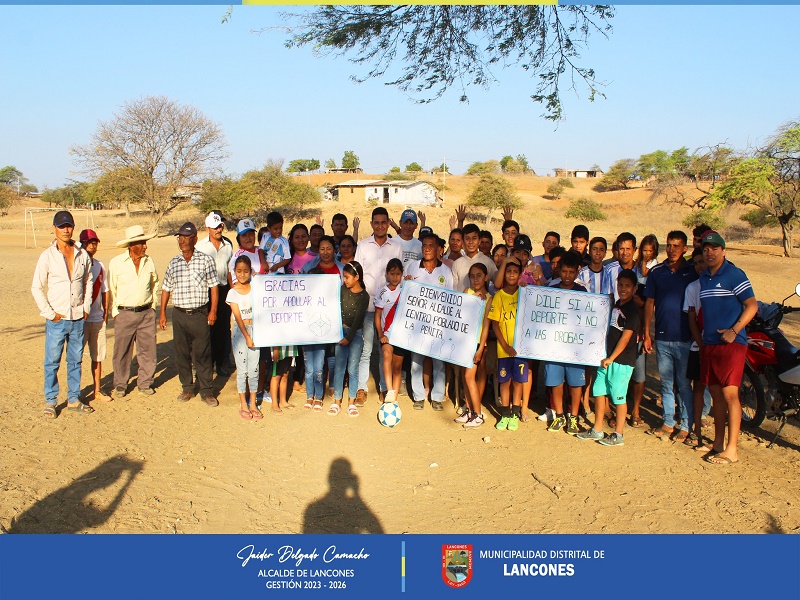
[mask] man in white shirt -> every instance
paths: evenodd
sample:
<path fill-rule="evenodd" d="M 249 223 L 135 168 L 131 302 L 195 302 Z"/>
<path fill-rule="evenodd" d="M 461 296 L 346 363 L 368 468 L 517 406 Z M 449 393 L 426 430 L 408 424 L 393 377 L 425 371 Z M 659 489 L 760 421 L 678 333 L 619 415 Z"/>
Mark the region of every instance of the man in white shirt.
<path fill-rule="evenodd" d="M 90 414 L 94 409 L 80 402 L 81 365 L 84 341 L 84 321 L 91 309 L 92 299 L 90 291 L 93 284 L 90 256 L 71 239 L 74 231 L 74 219 L 69 211 L 58 211 L 53 218 L 54 242 L 40 255 L 34 274 L 31 290 L 41 314 L 46 319 L 45 328 L 44 391 L 46 405 L 43 416 L 52 419 L 57 417 L 56 409 L 59 392 L 57 375 L 65 345 L 67 354 L 68 410 L 80 414 Z"/>
<path fill-rule="evenodd" d="M 220 212 L 215 210 L 209 213 L 205 220 L 205 226 L 209 236 L 197 242 L 196 249 L 210 256 L 214 259 L 219 280 L 218 290 L 219 298 L 223 301 L 218 304 L 217 318 L 214 324 L 210 327 L 212 360 L 212 365 L 220 376 L 230 376 L 232 372 L 230 368 L 231 340 L 231 313 L 229 305 L 224 301 L 230 288 L 228 280 L 228 269 L 234 250 L 231 242 L 223 235 L 225 224 Z"/>
<path fill-rule="evenodd" d="M 453 290 L 453 275 L 451 270 L 439 260 L 438 255 L 439 244 L 437 235 L 428 235 L 423 239 L 422 244 L 423 259 L 419 262 L 411 263 L 406 272 L 406 279 Z M 412 353 L 411 360 L 412 364 L 411 368 L 414 409 L 420 410 L 424 408 L 427 392 L 424 387 L 422 375 L 425 355 Z M 442 402 L 444 398 L 445 388 L 445 374 L 444 363 L 440 360 L 433 358 L 433 388 L 431 392 L 431 403 L 433 410 L 439 411 L 443 410 Z"/>
<path fill-rule="evenodd" d="M 413 236 L 417 228 L 418 222 L 417 213 L 411 209 L 405 209 L 401 215 L 399 231 L 399 235 L 392 239 L 402 247 L 402 259 L 404 270 L 409 263 L 421 260 L 422 256 L 422 248 L 421 241 Z"/>
<path fill-rule="evenodd" d="M 366 399 L 370 359 L 372 352 L 375 335 L 374 320 L 375 311 L 374 304 L 374 297 L 386 281 L 385 270 L 390 259 L 395 258 L 402 259 L 402 250 L 399 244 L 392 239 L 388 237 L 389 219 L 387 210 L 382 207 L 378 207 L 373 210 L 370 224 L 373 230 L 373 235 L 359 242 L 356 250 L 355 259 L 362 267 L 364 274 L 364 287 L 369 295 L 369 307 L 364 319 L 363 336 L 364 344 L 359 368 L 358 385 L 358 390 L 355 402 L 356 406 L 363 406 Z M 380 378 L 377 386 L 380 394 L 384 394 L 386 390 L 382 366 L 379 366 Z M 383 360 L 379 352 L 379 365 Z"/>

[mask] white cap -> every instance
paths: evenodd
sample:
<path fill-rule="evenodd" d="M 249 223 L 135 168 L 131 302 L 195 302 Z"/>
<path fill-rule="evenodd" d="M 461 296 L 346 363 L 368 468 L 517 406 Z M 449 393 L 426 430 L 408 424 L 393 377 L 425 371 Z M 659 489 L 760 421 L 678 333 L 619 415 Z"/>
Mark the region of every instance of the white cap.
<path fill-rule="evenodd" d="M 205 226 L 208 228 L 215 229 L 221 225 L 223 225 L 223 222 L 220 216 L 215 212 L 211 212 L 205 219 Z"/>

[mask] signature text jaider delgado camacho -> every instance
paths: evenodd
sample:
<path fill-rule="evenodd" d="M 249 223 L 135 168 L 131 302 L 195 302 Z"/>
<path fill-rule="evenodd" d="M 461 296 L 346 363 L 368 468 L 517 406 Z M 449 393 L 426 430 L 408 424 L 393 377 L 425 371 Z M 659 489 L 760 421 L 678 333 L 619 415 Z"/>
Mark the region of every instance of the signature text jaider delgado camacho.
<path fill-rule="evenodd" d="M 246 545 L 235 556 L 242 561 L 242 567 L 246 566 L 251 559 L 261 561 L 268 560 L 276 556 L 279 563 L 283 563 L 294 560 L 297 567 L 301 566 L 304 560 L 313 561 L 321 557 L 324 563 L 332 563 L 338 560 L 363 560 L 369 558 L 370 554 L 366 553 L 363 547 L 356 553 L 338 551 L 335 545 L 330 546 L 320 555 L 315 547 L 311 552 L 303 552 L 301 547 L 296 549 L 289 545 L 282 546 L 275 552 L 270 552 L 266 548 L 256 553 L 254 545 Z"/>

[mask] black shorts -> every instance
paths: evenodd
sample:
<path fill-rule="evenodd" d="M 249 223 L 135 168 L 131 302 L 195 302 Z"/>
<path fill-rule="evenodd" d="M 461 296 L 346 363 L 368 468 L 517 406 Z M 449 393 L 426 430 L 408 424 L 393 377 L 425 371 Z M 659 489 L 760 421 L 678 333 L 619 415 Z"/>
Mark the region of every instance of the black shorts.
<path fill-rule="evenodd" d="M 691 381 L 697 381 L 701 379 L 700 351 L 691 350 L 689 354 L 687 365 L 686 374 L 687 379 Z"/>
<path fill-rule="evenodd" d="M 274 362 L 273 372 L 277 376 L 282 376 L 288 373 L 291 369 L 292 357 L 287 357 Z"/>

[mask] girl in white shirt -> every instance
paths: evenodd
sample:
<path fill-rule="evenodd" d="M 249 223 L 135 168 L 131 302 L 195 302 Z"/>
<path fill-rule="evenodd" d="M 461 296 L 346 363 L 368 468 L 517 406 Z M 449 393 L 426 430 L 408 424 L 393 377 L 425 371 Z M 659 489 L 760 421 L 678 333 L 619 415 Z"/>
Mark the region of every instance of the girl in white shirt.
<path fill-rule="evenodd" d="M 255 347 L 252 337 L 253 333 L 252 319 L 253 309 L 251 286 L 252 263 L 249 257 L 244 254 L 236 258 L 233 271 L 236 277 L 236 286 L 229 290 L 226 301 L 231 307 L 231 328 L 232 346 L 237 369 L 237 389 L 240 399 L 240 417 L 245 420 L 264 418 L 256 403 L 256 393 L 258 388 L 260 348 Z"/>

